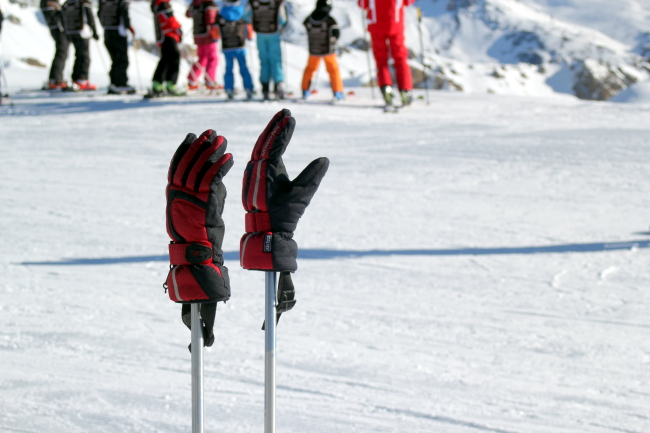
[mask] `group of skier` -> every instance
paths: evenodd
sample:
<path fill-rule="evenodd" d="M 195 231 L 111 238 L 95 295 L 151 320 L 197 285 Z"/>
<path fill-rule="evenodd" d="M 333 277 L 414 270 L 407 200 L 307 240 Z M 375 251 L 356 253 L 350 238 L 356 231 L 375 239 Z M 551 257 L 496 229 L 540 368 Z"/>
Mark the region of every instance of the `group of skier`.
<path fill-rule="evenodd" d="M 222 0 L 222 8 L 218 7 L 214 0 L 193 0 L 185 14 L 193 20 L 193 36 L 197 49 L 197 57 L 187 78 L 189 91 L 199 89 L 202 74 L 206 90 L 217 89 L 216 71 L 218 63 L 217 41 L 221 40 L 222 50 L 226 61 L 224 89 L 229 99 L 234 98 L 234 63 L 238 63 L 247 99 L 252 99 L 254 91 L 253 81 L 247 65 L 246 44 L 256 34 L 260 65 L 260 81 L 263 99 L 285 99 L 282 42 L 282 33 L 288 21 L 285 0 L 249 0 L 246 9 L 239 0 Z M 90 38 L 99 39 L 90 0 L 67 0 L 61 5 L 58 0 L 41 0 L 41 8 L 56 46 L 47 89 L 93 90 L 97 87 L 88 81 Z M 377 82 L 387 103 L 393 103 L 392 81 L 388 55 L 392 56 L 402 105 L 412 103 L 412 81 L 404 39 L 404 8 L 415 0 L 358 0 L 359 6 L 366 11 L 372 49 L 377 67 Z M 340 32 L 337 22 L 330 14 L 332 7 L 332 0 L 317 0 L 314 11 L 303 21 L 308 38 L 309 58 L 302 78 L 301 87 L 303 99 L 309 98 L 313 76 L 323 59 L 329 76 L 334 99 L 344 99 L 343 84 L 337 61 L 336 47 Z M 186 93 L 177 87 L 181 56 L 180 43 L 183 32 L 168 0 L 151 0 L 157 43 L 160 49 L 160 59 L 154 73 L 149 96 L 182 95 Z M 129 18 L 129 0 L 99 0 L 99 20 L 104 29 L 104 43 L 112 59 L 109 93 L 134 93 L 135 89 L 128 85 L 127 30 L 136 35 Z M 64 80 L 63 72 L 70 42 L 76 50 L 71 84 Z"/>
<path fill-rule="evenodd" d="M 200 74 L 205 74 L 205 88 L 212 89 L 216 86 L 215 73 L 218 60 L 216 42 L 220 37 L 226 62 L 224 86 L 228 98 L 234 98 L 233 64 L 236 58 L 242 76 L 247 99 L 252 99 L 253 85 L 246 62 L 246 41 L 252 39 L 254 31 L 257 35 L 257 46 L 260 63 L 260 82 L 264 99 L 270 99 L 272 82 L 275 99 L 283 99 L 285 95 L 281 40 L 282 32 L 288 21 L 285 3 L 281 0 L 250 0 L 248 8 L 244 9 L 239 0 L 223 0 L 223 6 L 220 11 L 213 0 L 194 0 L 186 15 L 193 18 L 194 39 L 197 46 L 198 59 L 188 77 L 188 86 L 191 91 L 198 88 Z M 412 102 L 412 81 L 407 52 L 404 42 L 404 7 L 412 4 L 414 0 L 358 0 L 359 6 L 367 12 L 368 30 L 371 36 L 373 52 L 377 66 L 377 80 L 387 104 L 393 104 L 392 80 L 389 68 L 389 52 L 392 56 L 402 104 L 407 105 Z M 336 46 L 340 33 L 337 22 L 330 14 L 332 7 L 332 0 L 317 0 L 315 9 L 303 22 L 308 37 L 309 59 L 302 78 L 301 87 L 303 99 L 309 98 L 312 79 L 322 59 L 325 63 L 329 76 L 334 99 L 344 99 L 343 84 L 336 57 Z M 165 91 L 162 83 L 154 78 L 153 91 L 156 95 Z M 169 53 L 169 58 L 178 63 L 178 55 Z M 180 27 L 174 19 L 176 31 L 180 32 Z"/>
<path fill-rule="evenodd" d="M 234 63 L 238 63 L 247 99 L 253 99 L 254 85 L 247 65 L 246 44 L 257 32 L 257 44 L 260 61 L 260 80 L 264 99 L 271 99 L 271 79 L 274 85 L 274 96 L 279 99 L 284 99 L 284 78 L 282 64 L 281 34 L 288 21 L 284 2 L 280 0 L 251 0 L 246 9 L 239 0 L 223 0 L 221 10 L 213 0 L 193 0 L 185 15 L 193 19 L 193 36 L 197 49 L 197 59 L 193 64 L 188 77 L 188 90 L 195 90 L 199 88 L 201 74 L 207 90 L 216 90 L 216 70 L 218 62 L 217 42 L 220 38 L 226 64 L 224 79 L 224 89 L 229 99 L 234 99 Z M 161 51 L 161 57 L 154 76 L 150 96 L 173 95 L 184 94 L 176 86 L 180 61 L 180 51 L 178 47 L 182 34 L 181 27 L 176 19 L 168 2 L 164 0 L 155 0 L 152 7 L 155 17 L 156 34 Z"/>
<path fill-rule="evenodd" d="M 57 0 L 41 0 L 40 7 L 55 44 L 55 54 L 51 65 L 47 89 L 76 90 L 95 90 L 96 86 L 89 81 L 90 53 L 90 37 L 99 41 L 99 35 L 94 17 L 90 0 L 67 0 L 62 4 Z M 136 34 L 130 23 L 128 10 L 129 0 L 100 0 L 98 14 L 99 20 L 104 29 L 104 42 L 112 61 L 110 72 L 110 80 L 109 93 L 135 93 L 135 88 L 128 86 L 127 69 L 129 64 L 127 50 L 127 31 Z M 70 44 L 75 48 L 75 58 L 70 83 L 64 79 L 63 75 Z"/>

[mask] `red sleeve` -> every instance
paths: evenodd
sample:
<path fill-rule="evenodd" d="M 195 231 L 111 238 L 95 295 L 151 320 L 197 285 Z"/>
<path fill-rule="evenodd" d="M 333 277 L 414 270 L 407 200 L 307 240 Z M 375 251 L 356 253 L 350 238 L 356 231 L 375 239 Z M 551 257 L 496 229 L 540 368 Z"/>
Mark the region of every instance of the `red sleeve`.
<path fill-rule="evenodd" d="M 247 32 L 247 38 L 248 40 L 252 40 L 254 35 L 254 32 L 252 24 L 248 23 L 246 24 Z"/>
<path fill-rule="evenodd" d="M 369 0 L 358 0 L 358 3 L 359 7 L 365 10 L 369 9 Z M 414 0 L 409 0 L 412 1 Z"/>
<path fill-rule="evenodd" d="M 178 29 L 182 28 L 181 27 L 180 23 L 178 22 L 174 16 L 170 16 L 168 22 L 170 27 L 175 30 Z"/>
<path fill-rule="evenodd" d="M 410 6 L 414 4 L 415 2 L 415 0 L 403 0 L 404 7 L 405 6 Z"/>
<path fill-rule="evenodd" d="M 160 23 L 163 34 L 167 34 L 171 31 L 182 28 L 180 24 L 173 15 L 169 16 L 163 13 L 158 13 L 157 16 L 159 23 Z"/>

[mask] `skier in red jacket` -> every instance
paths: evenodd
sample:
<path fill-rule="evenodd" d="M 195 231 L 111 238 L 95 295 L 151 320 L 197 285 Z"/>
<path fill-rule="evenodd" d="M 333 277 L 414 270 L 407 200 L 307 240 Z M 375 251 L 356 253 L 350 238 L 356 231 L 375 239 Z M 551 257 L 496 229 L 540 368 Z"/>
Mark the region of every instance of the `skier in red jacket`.
<path fill-rule="evenodd" d="M 412 79 L 408 59 L 408 51 L 404 43 L 404 32 L 405 28 L 404 7 L 413 4 L 415 0 L 358 0 L 359 7 L 367 11 L 368 29 L 371 36 L 373 53 L 377 67 L 377 80 L 387 105 L 392 105 L 392 80 L 388 65 L 389 51 L 393 58 L 398 86 L 403 104 L 408 106 L 412 101 Z"/>
<path fill-rule="evenodd" d="M 152 97 L 165 95 L 178 96 L 184 94 L 176 86 L 179 72 L 181 55 L 178 44 L 180 43 L 182 36 L 181 26 L 174 16 L 172 7 L 167 0 L 151 0 L 151 9 L 154 15 L 154 27 L 156 39 L 161 52 L 161 56 L 154 73 L 151 92 L 148 95 Z"/>

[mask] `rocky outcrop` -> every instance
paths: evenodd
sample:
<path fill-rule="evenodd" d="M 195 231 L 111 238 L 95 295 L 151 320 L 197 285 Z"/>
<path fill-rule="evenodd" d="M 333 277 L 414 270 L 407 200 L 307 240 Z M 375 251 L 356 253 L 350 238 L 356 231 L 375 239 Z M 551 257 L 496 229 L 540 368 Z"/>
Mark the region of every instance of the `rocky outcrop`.
<path fill-rule="evenodd" d="M 632 84 L 637 82 L 638 78 L 626 72 L 623 68 L 599 62 L 594 59 L 573 62 L 572 68 L 575 72 L 573 89 L 574 93 L 578 98 L 588 100 L 607 100 Z"/>

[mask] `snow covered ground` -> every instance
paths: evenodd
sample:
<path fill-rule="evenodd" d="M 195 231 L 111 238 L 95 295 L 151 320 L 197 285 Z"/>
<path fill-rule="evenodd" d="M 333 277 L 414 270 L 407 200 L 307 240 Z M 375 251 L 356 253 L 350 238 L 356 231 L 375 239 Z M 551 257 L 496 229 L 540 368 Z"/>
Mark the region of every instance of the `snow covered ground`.
<path fill-rule="evenodd" d="M 650 299 L 649 238 L 650 177 L 649 104 L 587 103 L 568 96 L 545 98 L 435 92 L 428 107 L 421 101 L 401 114 L 383 114 L 367 89 L 356 88 L 357 95 L 342 105 L 231 103 L 209 98 L 145 103 L 137 98 L 77 95 L 41 98 L 19 94 L 13 107 L 0 108 L 0 432 L 59 433 L 189 432 L 191 419 L 189 332 L 180 321 L 180 307 L 170 302 L 162 287 L 167 271 L 164 189 L 169 158 L 187 133 L 213 128 L 227 137 L 236 162 L 227 179 L 225 258 L 231 273 L 233 298 L 217 311 L 216 344 L 205 352 L 206 432 L 260 432 L 263 418 L 263 273 L 240 270 L 237 259 L 244 214 L 239 200 L 241 177 L 255 139 L 272 115 L 285 105 L 294 113 L 298 126 L 284 161 L 294 177 L 313 157 L 329 156 L 331 168 L 295 234 L 300 247 L 296 308 L 283 316 L 278 328 L 278 432 L 600 433 L 650 431 Z"/>

